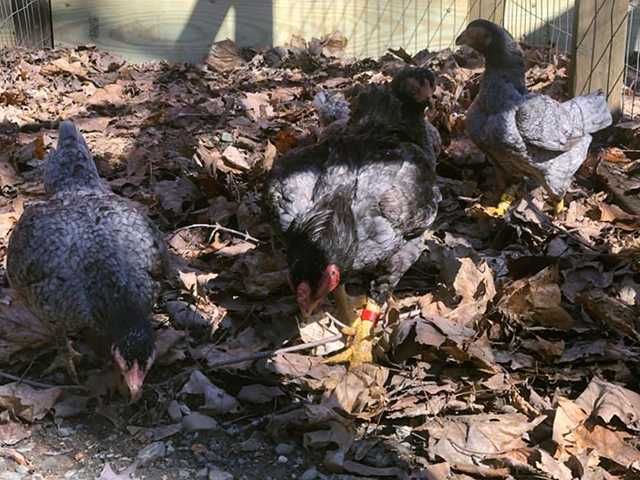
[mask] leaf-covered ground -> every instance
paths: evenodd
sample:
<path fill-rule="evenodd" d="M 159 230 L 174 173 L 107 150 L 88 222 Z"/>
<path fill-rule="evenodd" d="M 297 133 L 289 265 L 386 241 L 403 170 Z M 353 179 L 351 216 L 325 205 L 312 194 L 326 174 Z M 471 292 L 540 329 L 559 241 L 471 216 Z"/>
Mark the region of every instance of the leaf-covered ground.
<path fill-rule="evenodd" d="M 0 54 L 0 238 L 2 250 L 26 203 L 42 197 L 41 168 L 60 119 L 72 118 L 84 133 L 100 171 L 117 193 L 138 203 L 162 229 L 173 252 L 177 278 L 168 279 L 155 315 L 160 354 L 139 404 L 129 405 L 116 393 L 107 391 L 103 367 L 83 364 L 84 389 L 69 386 L 63 374 L 42 375 L 53 354 L 48 330 L 13 299 L 7 287 L 0 303 L 0 357 L 5 385 L 0 386 L 0 479 L 43 478 L 124 479 L 135 470 L 136 478 L 416 478 L 631 479 L 640 476 L 640 263 L 640 124 L 621 123 L 598 136 L 566 199 L 567 211 L 554 218 L 540 188 L 529 187 L 504 221 L 481 217 L 474 206 L 497 201 L 492 167 L 464 135 L 464 114 L 477 90 L 483 64 L 469 51 L 409 54 L 397 50 L 380 59 L 355 61 L 339 58 L 345 40 L 337 35 L 308 43 L 296 38 L 286 47 L 261 51 L 239 50 L 230 42 L 217 43 L 205 65 L 131 64 L 93 48 L 44 51 L 8 50 Z M 353 370 L 322 364 L 322 356 L 345 346 L 334 317 L 322 313 L 303 323 L 288 287 L 282 246 L 273 238 L 261 204 L 262 180 L 279 153 L 315 139 L 319 125 L 311 100 L 320 89 L 343 90 L 357 83 L 382 82 L 407 62 L 430 65 L 439 75 L 434 104 L 426 113 L 445 141 L 438 168 L 443 199 L 427 253 L 402 281 L 385 321 L 378 327 L 377 364 Z M 538 49 L 526 49 L 529 88 L 560 98 L 567 96 L 567 60 Z"/>

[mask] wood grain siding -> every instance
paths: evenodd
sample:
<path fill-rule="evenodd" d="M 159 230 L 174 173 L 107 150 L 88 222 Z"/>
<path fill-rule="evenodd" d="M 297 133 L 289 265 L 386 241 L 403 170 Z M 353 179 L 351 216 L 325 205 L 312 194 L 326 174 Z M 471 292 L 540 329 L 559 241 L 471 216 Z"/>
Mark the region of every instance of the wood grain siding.
<path fill-rule="evenodd" d="M 121 54 L 133 61 L 159 60 L 200 62 L 214 41 L 230 38 L 243 46 L 270 45 L 283 45 L 295 34 L 308 39 L 340 31 L 349 39 L 346 54 L 359 57 L 380 56 L 390 47 L 402 47 L 411 53 L 428 47 L 434 50 L 451 47 L 456 36 L 464 27 L 468 18 L 468 0 L 174 0 L 52 0 L 55 43 L 70 45 L 92 43 L 110 51 Z"/>
<path fill-rule="evenodd" d="M 572 80 L 573 93 L 578 96 L 600 88 L 607 93 L 610 108 L 616 113 L 620 112 L 621 106 L 624 71 L 625 67 L 625 47 L 628 19 L 628 2 L 616 0 L 583 0 L 576 4 L 575 49 Z"/>

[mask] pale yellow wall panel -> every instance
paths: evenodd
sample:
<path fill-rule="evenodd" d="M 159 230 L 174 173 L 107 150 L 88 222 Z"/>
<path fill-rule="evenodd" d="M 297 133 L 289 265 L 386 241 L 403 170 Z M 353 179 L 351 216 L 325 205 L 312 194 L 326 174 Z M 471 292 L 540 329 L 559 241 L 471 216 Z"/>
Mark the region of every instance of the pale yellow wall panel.
<path fill-rule="evenodd" d="M 55 39 L 58 44 L 73 45 L 91 43 L 124 56 L 133 61 L 160 59 L 197 62 L 205 56 L 211 43 L 229 37 L 242 46 L 283 45 L 295 34 L 308 39 L 339 31 L 346 35 L 349 40 L 347 53 L 358 57 L 382 55 L 388 48 L 402 47 L 412 53 L 424 48 L 439 49 L 451 46 L 457 34 L 463 29 L 467 19 L 468 0 L 127 0 L 52 0 Z"/>

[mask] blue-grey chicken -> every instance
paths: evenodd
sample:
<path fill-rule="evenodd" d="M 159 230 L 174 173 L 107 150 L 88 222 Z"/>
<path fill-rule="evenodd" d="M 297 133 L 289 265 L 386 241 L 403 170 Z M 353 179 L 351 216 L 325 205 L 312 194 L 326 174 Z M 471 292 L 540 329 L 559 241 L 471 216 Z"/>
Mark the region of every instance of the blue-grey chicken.
<path fill-rule="evenodd" d="M 356 364 L 372 361 L 370 336 L 381 307 L 404 274 L 418 258 L 425 246 L 421 234 L 429 228 L 435 218 L 440 195 L 436 182 L 436 159 L 425 128 L 424 110 L 433 90 L 435 78 L 427 68 L 406 69 L 396 75 L 391 84 L 367 86 L 353 99 L 346 123 L 340 130 L 324 137 L 316 144 L 291 151 L 276 161 L 267 185 L 266 201 L 276 228 L 283 236 L 286 244 L 291 286 L 303 313 L 310 314 L 330 292 L 335 292 L 343 317 L 348 317 L 343 281 L 353 275 L 369 278 L 368 302 L 350 331 L 355 337 L 349 349 L 334 360 Z"/>
<path fill-rule="evenodd" d="M 150 315 L 159 290 L 159 281 L 167 270 L 167 251 L 161 234 L 145 215 L 124 199 L 114 194 L 100 177 L 85 141 L 72 122 L 66 121 L 60 124 L 57 148 L 49 153 L 44 169 L 44 186 L 49 199 L 26 208 L 11 235 L 7 252 L 7 273 L 10 284 L 23 298 L 31 310 L 50 325 L 70 376 L 78 381 L 71 338 L 77 334 L 92 342 L 95 348 L 110 354 L 123 376 L 133 400 L 139 398 L 145 377 L 154 361 L 156 350 Z"/>
<path fill-rule="evenodd" d="M 612 119 L 604 94 L 599 91 L 561 103 L 545 95 L 528 92 L 525 83 L 525 64 L 522 50 L 509 33 L 503 28 L 488 20 L 474 20 L 456 40 L 456 45 L 466 45 L 476 50 L 485 57 L 485 70 L 478 93 L 467 113 L 466 126 L 469 136 L 490 159 L 495 166 L 500 185 L 504 189 L 507 183 L 524 175 L 542 184 L 556 205 L 556 212 L 561 210 L 564 195 L 570 184 L 575 173 L 586 159 L 589 146 L 592 140 L 591 134 L 611 125 Z M 497 208 L 486 209 L 488 213 L 495 216 L 504 215 L 513 199 L 513 188 L 502 197 Z"/>

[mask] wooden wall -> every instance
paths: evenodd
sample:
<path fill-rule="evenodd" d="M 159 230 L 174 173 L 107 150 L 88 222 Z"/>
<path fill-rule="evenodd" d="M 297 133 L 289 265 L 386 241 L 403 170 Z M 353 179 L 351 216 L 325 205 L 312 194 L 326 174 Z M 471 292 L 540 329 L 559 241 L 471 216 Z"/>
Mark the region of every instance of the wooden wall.
<path fill-rule="evenodd" d="M 501 23 L 518 39 L 536 45 L 553 45 L 574 57 L 573 86 L 577 94 L 602 87 L 609 95 L 612 108 L 619 108 L 624 68 L 624 50 L 628 2 L 620 0 L 366 0 L 51 0 L 55 43 L 71 45 L 91 43 L 137 62 L 160 59 L 178 61 L 201 62 L 214 42 L 229 38 L 244 46 L 283 45 L 296 35 L 309 39 L 340 31 L 348 38 L 347 55 L 359 57 L 378 57 L 391 47 L 404 47 L 410 54 L 426 48 L 437 50 L 453 46 L 455 38 L 471 19 L 482 17 Z"/>
<path fill-rule="evenodd" d="M 621 113 L 621 109 L 624 75 L 626 66 L 625 51 L 629 11 L 629 2 L 617 0 L 583 0 L 577 6 L 575 29 L 572 79 L 573 93 L 578 96 L 601 88 L 607 95 L 610 108 L 616 115 Z"/>
<path fill-rule="evenodd" d="M 133 61 L 160 59 L 197 62 L 203 58 L 213 42 L 230 37 L 241 45 L 282 45 L 295 34 L 310 39 L 338 30 L 349 38 L 348 54 L 359 57 L 370 56 L 376 57 L 384 53 L 388 47 L 403 47 L 411 53 L 425 48 L 440 49 L 452 46 L 456 36 L 464 27 L 468 18 L 468 3 L 475 0 L 52 0 L 54 35 L 57 44 L 73 45 L 91 43 L 120 54 Z"/>

